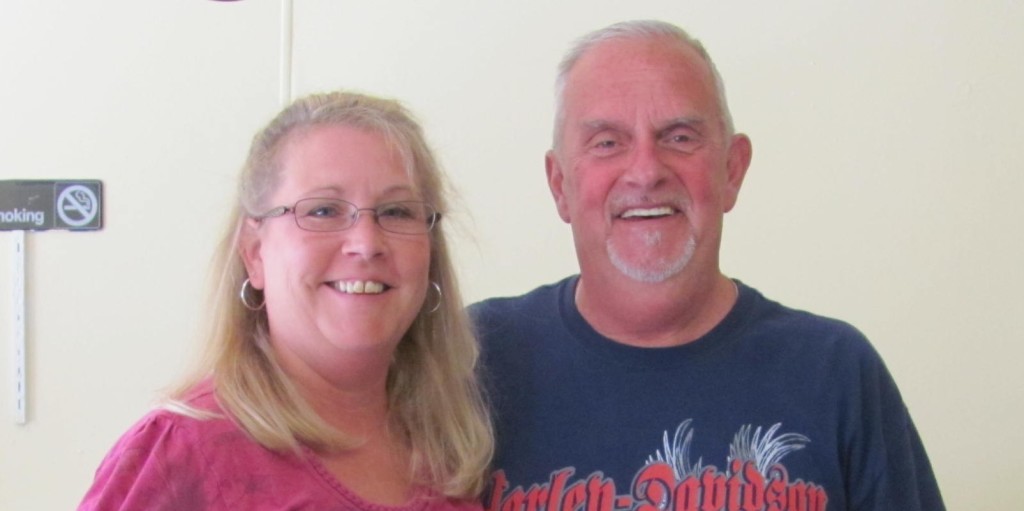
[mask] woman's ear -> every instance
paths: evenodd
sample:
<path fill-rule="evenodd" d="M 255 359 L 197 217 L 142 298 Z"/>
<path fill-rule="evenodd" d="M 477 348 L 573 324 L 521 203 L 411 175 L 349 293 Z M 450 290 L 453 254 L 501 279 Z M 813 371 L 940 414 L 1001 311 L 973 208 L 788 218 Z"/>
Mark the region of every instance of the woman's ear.
<path fill-rule="evenodd" d="M 265 284 L 264 279 L 263 262 L 261 252 L 262 248 L 260 234 L 258 229 L 259 225 L 258 221 L 251 219 L 246 219 L 241 226 L 238 238 L 238 250 L 243 260 L 251 286 L 255 289 L 263 289 Z"/>

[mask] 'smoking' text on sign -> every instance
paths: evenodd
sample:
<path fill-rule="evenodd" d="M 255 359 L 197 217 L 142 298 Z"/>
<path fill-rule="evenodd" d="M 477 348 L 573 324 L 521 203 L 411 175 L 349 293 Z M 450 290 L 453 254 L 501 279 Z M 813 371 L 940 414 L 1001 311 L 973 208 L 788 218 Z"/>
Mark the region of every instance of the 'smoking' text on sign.
<path fill-rule="evenodd" d="M 97 230 L 102 228 L 102 182 L 97 180 L 0 180 L 0 230 L 45 230 L 56 229 L 79 230 Z"/>

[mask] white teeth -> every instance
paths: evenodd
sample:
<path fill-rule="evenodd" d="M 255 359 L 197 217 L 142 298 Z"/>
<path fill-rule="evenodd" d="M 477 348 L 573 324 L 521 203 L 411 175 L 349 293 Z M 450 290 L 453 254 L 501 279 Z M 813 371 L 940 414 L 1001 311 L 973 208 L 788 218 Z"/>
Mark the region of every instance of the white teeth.
<path fill-rule="evenodd" d="M 654 217 L 671 215 L 673 211 L 672 207 L 663 206 L 663 207 L 640 209 L 630 209 L 624 212 L 621 216 L 621 218 L 645 217 Z"/>
<path fill-rule="evenodd" d="M 338 290 L 344 293 L 353 294 L 378 294 L 383 292 L 385 287 L 383 283 L 368 281 L 337 281 L 332 285 Z"/>

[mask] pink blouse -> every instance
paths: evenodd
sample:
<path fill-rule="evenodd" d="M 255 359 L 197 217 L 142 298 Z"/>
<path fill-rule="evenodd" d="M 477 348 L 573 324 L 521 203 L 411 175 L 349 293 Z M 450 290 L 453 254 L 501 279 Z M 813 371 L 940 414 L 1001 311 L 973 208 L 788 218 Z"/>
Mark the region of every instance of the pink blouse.
<path fill-rule="evenodd" d="M 94 481 L 80 505 L 79 510 L 329 510 L 414 511 L 479 511 L 479 503 L 452 500 L 422 492 L 405 505 L 398 507 L 375 504 L 362 499 L 333 477 L 310 451 L 301 455 L 271 451 L 255 442 L 233 422 L 226 418 L 199 420 L 161 409 L 148 414 L 121 437 L 97 469 Z M 189 403 L 197 408 L 222 413 L 210 388 L 198 392 Z"/>

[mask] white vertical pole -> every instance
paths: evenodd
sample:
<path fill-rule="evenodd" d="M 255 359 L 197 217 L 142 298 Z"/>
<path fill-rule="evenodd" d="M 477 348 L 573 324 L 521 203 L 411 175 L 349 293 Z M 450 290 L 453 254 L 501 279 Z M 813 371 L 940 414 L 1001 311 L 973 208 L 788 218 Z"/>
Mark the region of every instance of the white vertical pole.
<path fill-rule="evenodd" d="M 13 338 L 14 388 L 15 420 L 18 425 L 26 424 L 27 419 L 27 394 L 25 314 L 25 300 L 26 296 L 25 285 L 25 230 L 12 231 L 13 239 L 13 272 Z"/>

